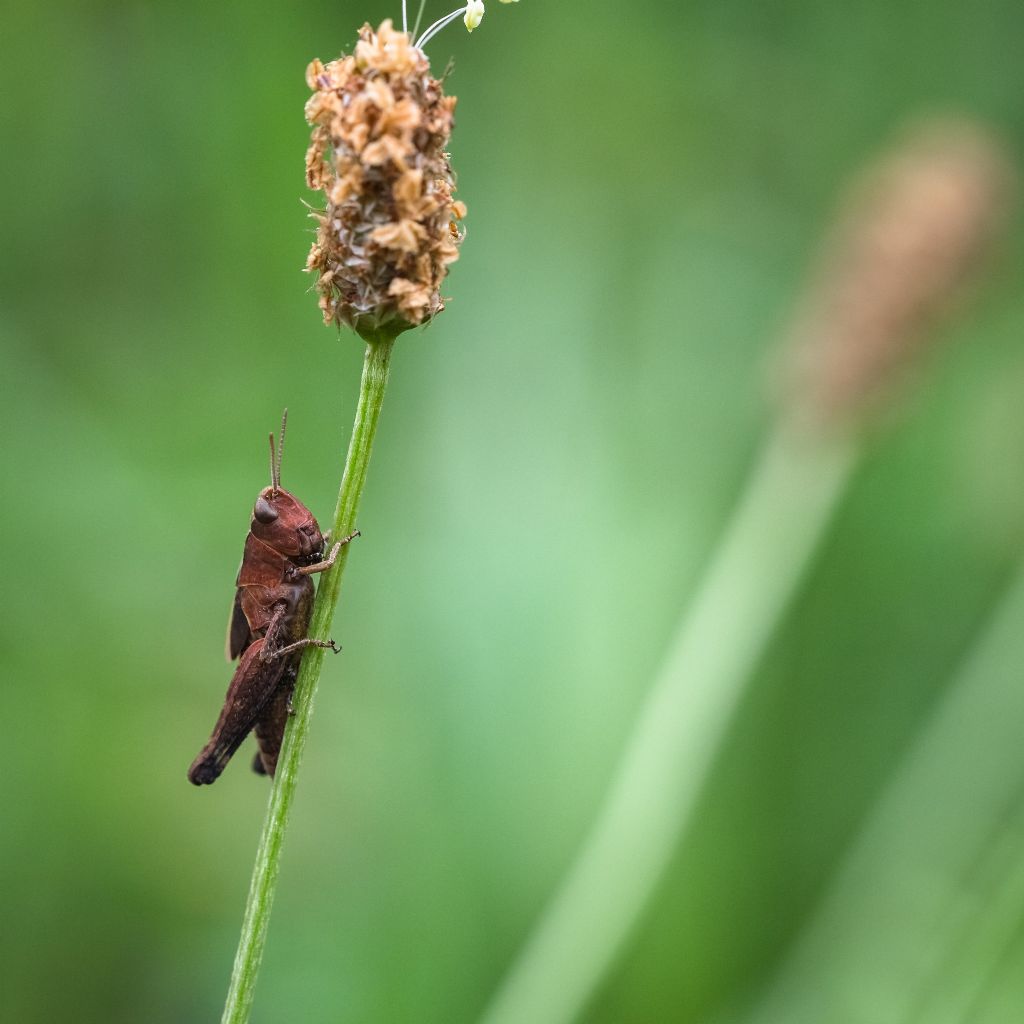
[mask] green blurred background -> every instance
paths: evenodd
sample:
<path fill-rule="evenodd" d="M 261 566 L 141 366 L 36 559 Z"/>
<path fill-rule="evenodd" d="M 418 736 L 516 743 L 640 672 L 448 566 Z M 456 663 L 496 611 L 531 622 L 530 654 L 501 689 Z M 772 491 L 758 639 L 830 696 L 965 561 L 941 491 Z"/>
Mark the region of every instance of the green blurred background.
<path fill-rule="evenodd" d="M 452 28 L 429 46 L 436 68 L 455 55 L 459 121 L 452 147 L 470 232 L 447 289 L 454 301 L 433 328 L 401 339 L 335 632 L 345 654 L 326 663 L 258 992 L 254 1022 L 461 1022 L 476 1019 L 581 840 L 666 642 L 741 486 L 768 420 L 763 373 L 843 183 L 910 115 L 937 110 L 978 115 L 1024 155 L 1024 9 L 1018 0 L 909 0 L 554 4 L 491 7 L 474 37 Z M 209 733 L 229 678 L 221 644 L 251 502 L 266 479 L 265 433 L 291 408 L 284 483 L 329 520 L 355 401 L 362 346 L 322 326 L 302 267 L 310 240 L 303 183 L 305 64 L 350 48 L 359 24 L 399 14 L 398 4 L 14 3 L 1 28 L 0 373 L 4 414 L 2 530 L 9 576 L 0 605 L 0 648 L 8 718 L 0 857 L 0 1015 L 11 1022 L 199 1022 L 219 1019 L 268 788 L 240 756 L 215 788 L 194 790 L 184 772 Z M 631 944 L 585 1013 L 599 1023 L 734 1020 L 758 1000 L 915 735 L 998 605 L 1024 543 L 1024 235 L 1018 218 L 972 304 L 950 324 L 889 432 L 878 437 L 732 732 L 694 830 Z M 1024 944 L 1014 917 L 1005 943 L 976 955 L 987 997 L 963 1021 L 1019 1021 Z M 836 1024 L 912 1019 L 883 1010 Z M 985 757 L 985 736 L 949 760 Z"/>

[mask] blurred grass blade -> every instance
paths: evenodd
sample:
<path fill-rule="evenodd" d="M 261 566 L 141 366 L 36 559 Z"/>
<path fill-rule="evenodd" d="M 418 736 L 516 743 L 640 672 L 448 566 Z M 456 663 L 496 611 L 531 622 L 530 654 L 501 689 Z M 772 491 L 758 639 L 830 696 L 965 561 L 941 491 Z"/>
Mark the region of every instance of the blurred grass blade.
<path fill-rule="evenodd" d="M 951 930 L 942 960 L 926 983 L 922 995 L 908 1020 L 922 1024 L 972 1024 L 984 1018 L 979 1016 L 980 1008 L 992 989 L 998 987 L 998 975 L 1006 962 L 1024 921 L 1024 798 L 1017 803 L 1007 821 L 1001 825 L 971 874 L 972 911 L 964 915 L 963 928 Z M 1012 1015 L 996 1018 L 1015 1024 L 1020 1018 L 1019 1005 Z M 1012 965 L 1019 970 L 1021 964 L 1018 959 Z"/>
<path fill-rule="evenodd" d="M 944 314 L 950 292 L 968 280 L 1001 217 L 1005 168 L 999 145 L 971 122 L 930 121 L 917 126 L 854 180 L 830 233 L 830 240 L 791 332 L 789 378 L 783 416 L 752 478 L 641 710 L 591 834 L 485 1018 L 488 1024 L 564 1024 L 579 1015 L 644 909 L 688 823 L 744 689 L 786 611 L 856 461 L 858 428 L 871 418 L 882 395 L 930 337 L 929 327 Z"/>
<path fill-rule="evenodd" d="M 934 713 L 926 721 L 769 988 L 745 1020 L 749 1024 L 788 1024 L 920 1022 L 949 1024 L 977 1020 L 971 1009 L 1024 920 L 1024 767 L 1021 734 L 1024 711 L 1020 639 L 1024 618 L 1024 573 L 1022 569 Z"/>
<path fill-rule="evenodd" d="M 800 582 L 856 462 L 854 444 L 841 440 L 822 441 L 779 428 L 764 450 L 730 523 L 639 713 L 602 808 L 580 852 L 484 1018 L 487 1024 L 558 1024 L 576 1019 L 629 935 L 661 877 L 690 818 L 745 687 Z"/>

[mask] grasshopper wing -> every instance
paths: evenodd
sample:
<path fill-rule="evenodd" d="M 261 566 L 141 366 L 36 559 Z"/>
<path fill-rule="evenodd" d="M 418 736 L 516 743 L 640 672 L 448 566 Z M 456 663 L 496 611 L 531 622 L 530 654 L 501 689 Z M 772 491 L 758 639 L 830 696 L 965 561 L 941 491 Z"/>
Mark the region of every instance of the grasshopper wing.
<path fill-rule="evenodd" d="M 226 657 L 229 662 L 236 659 L 251 645 L 253 638 L 249 624 L 241 605 L 242 589 L 237 587 L 228 628 L 226 642 Z"/>

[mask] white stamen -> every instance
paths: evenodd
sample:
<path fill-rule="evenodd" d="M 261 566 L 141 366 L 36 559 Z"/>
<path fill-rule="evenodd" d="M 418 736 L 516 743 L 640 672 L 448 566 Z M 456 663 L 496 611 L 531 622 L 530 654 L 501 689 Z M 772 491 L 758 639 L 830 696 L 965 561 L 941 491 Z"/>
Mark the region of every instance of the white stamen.
<path fill-rule="evenodd" d="M 403 32 L 408 33 L 407 3 L 407 0 L 402 0 L 402 16 Z"/>
<path fill-rule="evenodd" d="M 435 35 L 457 18 L 465 14 L 468 8 L 464 6 L 441 18 L 428 28 L 414 44 L 415 47 L 420 49 Z"/>

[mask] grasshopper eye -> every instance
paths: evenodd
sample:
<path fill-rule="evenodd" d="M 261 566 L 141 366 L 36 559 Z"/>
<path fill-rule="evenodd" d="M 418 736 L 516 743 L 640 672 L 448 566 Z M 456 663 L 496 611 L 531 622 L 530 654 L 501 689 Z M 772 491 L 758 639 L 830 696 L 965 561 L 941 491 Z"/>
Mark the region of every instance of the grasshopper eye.
<path fill-rule="evenodd" d="M 256 520 L 261 524 L 268 525 L 278 519 L 278 512 L 262 495 L 256 502 L 253 513 Z"/>

